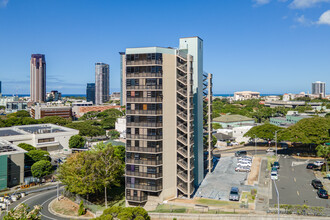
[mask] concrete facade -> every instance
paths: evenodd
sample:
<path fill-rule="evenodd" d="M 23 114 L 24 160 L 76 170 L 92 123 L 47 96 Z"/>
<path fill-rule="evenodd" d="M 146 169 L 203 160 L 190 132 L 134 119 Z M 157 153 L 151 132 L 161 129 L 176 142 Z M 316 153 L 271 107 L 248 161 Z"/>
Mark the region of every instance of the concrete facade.
<path fill-rule="evenodd" d="M 25 143 L 30 144 L 38 149 L 46 150 L 51 154 L 55 154 L 60 152 L 64 152 L 70 153 L 69 144 L 69 140 L 71 136 L 79 134 L 78 130 L 73 129 L 51 124 L 37 124 L 35 125 L 30 125 L 16 126 L 5 128 L 0 128 L 0 139 L 8 141 L 16 145 L 20 143 Z"/>

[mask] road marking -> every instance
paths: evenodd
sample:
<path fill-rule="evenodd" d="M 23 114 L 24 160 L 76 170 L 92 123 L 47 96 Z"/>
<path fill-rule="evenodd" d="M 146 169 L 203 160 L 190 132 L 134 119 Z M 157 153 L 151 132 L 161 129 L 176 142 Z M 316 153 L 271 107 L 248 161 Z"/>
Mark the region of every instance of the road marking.
<path fill-rule="evenodd" d="M 294 176 L 294 182 L 296 182 L 296 178 Z"/>
<path fill-rule="evenodd" d="M 298 190 L 297 193 L 298 197 L 300 195 Z"/>
<path fill-rule="evenodd" d="M 56 198 L 58 196 L 54 196 L 50 198 L 41 204 L 42 208 L 46 202 L 47 203 L 49 200 Z M 45 215 L 41 212 L 40 213 L 41 215 L 49 219 L 56 220 L 58 220 Z M 48 210 L 48 205 L 47 208 Z"/>
<path fill-rule="evenodd" d="M 46 191 L 46 192 L 32 196 L 33 197 L 28 198 L 25 200 L 21 202 L 17 205 L 14 207 L 14 210 L 20 205 L 23 203 L 24 203 L 29 200 L 36 197 L 44 194 L 49 193 L 49 191 Z"/>

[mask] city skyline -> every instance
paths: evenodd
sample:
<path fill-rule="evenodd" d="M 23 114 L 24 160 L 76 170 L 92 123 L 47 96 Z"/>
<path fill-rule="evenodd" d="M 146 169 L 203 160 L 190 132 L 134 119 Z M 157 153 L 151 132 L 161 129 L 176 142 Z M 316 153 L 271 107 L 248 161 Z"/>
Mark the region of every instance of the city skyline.
<path fill-rule="evenodd" d="M 0 37 L 0 59 L 4 61 L 0 68 L 3 94 L 29 94 L 29 56 L 34 53 L 41 53 L 47 55 L 47 91 L 58 90 L 65 94 L 84 94 L 87 82 L 92 82 L 94 77 L 94 63 L 103 62 L 110 64 L 110 92 L 120 90 L 120 58 L 117 53 L 128 47 L 161 46 L 166 47 L 175 44 L 176 38 L 191 36 L 200 36 L 208 43 L 204 45 L 204 55 L 206 59 L 203 69 L 214 74 L 214 94 L 231 94 L 236 91 L 257 90 L 263 93 L 298 93 L 302 91 L 311 93 L 310 83 L 316 81 L 329 82 L 330 74 L 329 53 L 330 42 L 326 39 L 330 32 L 326 16 L 330 6 L 327 2 L 314 1 L 307 4 L 302 1 L 241 1 L 237 4 L 227 0 L 219 2 L 211 1 L 206 4 L 201 4 L 197 1 L 193 1 L 187 6 L 191 9 L 167 19 L 164 13 L 174 7 L 183 7 L 188 1 L 175 2 L 171 0 L 165 4 L 159 2 L 151 3 L 144 1 L 127 3 L 99 1 L 92 4 L 88 1 L 81 1 L 79 5 L 72 2 L 58 1 L 35 1 L 30 4 L 26 2 L 0 1 L 0 25 L 5 31 Z M 162 8 L 157 19 L 149 20 L 150 24 L 160 24 L 152 32 L 148 32 L 148 25 L 126 28 L 131 21 L 130 16 L 136 10 L 152 10 Z M 40 34 L 28 12 L 33 9 L 41 12 L 44 19 L 40 23 L 48 30 Z M 187 25 L 176 25 L 179 17 L 190 16 L 189 11 L 198 11 L 200 16 L 191 16 Z M 148 17 L 140 14 L 133 22 L 140 23 Z M 132 30 L 138 32 L 133 39 L 128 36 Z M 54 15 L 61 10 L 61 17 L 53 19 Z M 100 28 L 108 24 L 109 30 Z M 71 15 L 73 8 L 78 9 Z M 39 34 L 40 40 L 34 41 Z M 47 11 L 48 8 L 52 8 L 51 12 Z M 120 17 L 124 19 L 114 19 Z"/>

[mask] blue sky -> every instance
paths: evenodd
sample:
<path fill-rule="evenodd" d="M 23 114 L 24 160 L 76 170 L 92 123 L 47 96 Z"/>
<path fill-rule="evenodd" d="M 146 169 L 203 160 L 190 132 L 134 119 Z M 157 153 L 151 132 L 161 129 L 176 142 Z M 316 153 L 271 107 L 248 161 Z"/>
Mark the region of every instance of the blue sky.
<path fill-rule="evenodd" d="M 319 80 L 328 83 L 327 93 L 330 93 L 330 0 L 160 0 L 129 0 L 123 1 L 102 0 L 0 0 L 0 77 L 4 94 L 29 94 L 29 61 L 31 53 L 42 53 L 46 54 L 47 70 L 47 91 L 55 89 L 67 94 L 85 94 L 86 83 L 94 81 L 94 63 L 99 62 L 110 63 L 110 85 L 112 91 L 118 91 L 120 78 L 119 71 L 119 52 L 128 47 L 157 46 L 178 46 L 179 37 L 200 36 L 204 41 L 204 70 L 214 74 L 214 93 L 230 93 L 241 90 L 252 90 L 264 93 L 306 92 L 311 91 L 311 82 Z"/>

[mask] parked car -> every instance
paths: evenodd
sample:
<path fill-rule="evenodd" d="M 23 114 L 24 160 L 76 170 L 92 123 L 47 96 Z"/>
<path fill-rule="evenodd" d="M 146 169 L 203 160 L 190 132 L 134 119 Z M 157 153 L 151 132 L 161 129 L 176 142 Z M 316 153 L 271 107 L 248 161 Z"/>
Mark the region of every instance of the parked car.
<path fill-rule="evenodd" d="M 252 163 L 252 160 L 251 160 L 247 158 L 241 158 L 236 161 L 238 162 L 247 162 Z"/>
<path fill-rule="evenodd" d="M 239 157 L 238 160 L 243 160 L 252 161 L 252 158 L 247 156 L 241 156 L 243 157 Z"/>
<path fill-rule="evenodd" d="M 273 180 L 277 180 L 278 178 L 278 173 L 273 172 L 272 174 L 271 172 L 271 179 Z"/>
<path fill-rule="evenodd" d="M 250 167 L 248 166 L 237 166 L 235 169 L 236 172 L 250 172 Z"/>
<path fill-rule="evenodd" d="M 323 186 L 322 182 L 318 179 L 314 179 L 313 181 L 312 179 L 311 185 L 316 189 L 323 188 Z"/>
<path fill-rule="evenodd" d="M 271 172 L 271 173 L 275 173 L 278 174 L 278 169 L 276 167 L 272 167 Z"/>
<path fill-rule="evenodd" d="M 316 161 L 313 163 L 317 166 L 321 166 L 325 163 L 322 161 Z"/>
<path fill-rule="evenodd" d="M 239 189 L 236 187 L 231 187 L 230 193 L 229 196 L 229 200 L 235 201 L 239 201 Z"/>
<path fill-rule="evenodd" d="M 276 161 L 273 163 L 273 167 L 277 167 L 275 168 L 280 169 L 280 165 L 278 161 Z"/>
<path fill-rule="evenodd" d="M 235 154 L 236 157 L 241 157 L 239 156 L 247 155 L 247 151 L 237 151 Z"/>
<path fill-rule="evenodd" d="M 236 146 L 234 145 L 238 145 L 240 144 L 236 142 L 232 142 L 232 145 Z"/>
<path fill-rule="evenodd" d="M 272 148 L 269 148 L 265 151 L 268 152 L 274 152 L 276 151 Z"/>
<path fill-rule="evenodd" d="M 251 167 L 252 163 L 247 161 L 241 161 L 237 163 L 237 166 L 247 166 Z"/>
<path fill-rule="evenodd" d="M 313 163 L 308 163 L 306 167 L 306 169 L 313 169 L 319 167 Z"/>
<path fill-rule="evenodd" d="M 328 199 L 328 194 L 326 190 L 322 188 L 319 188 L 317 192 L 317 195 L 321 198 Z"/>

